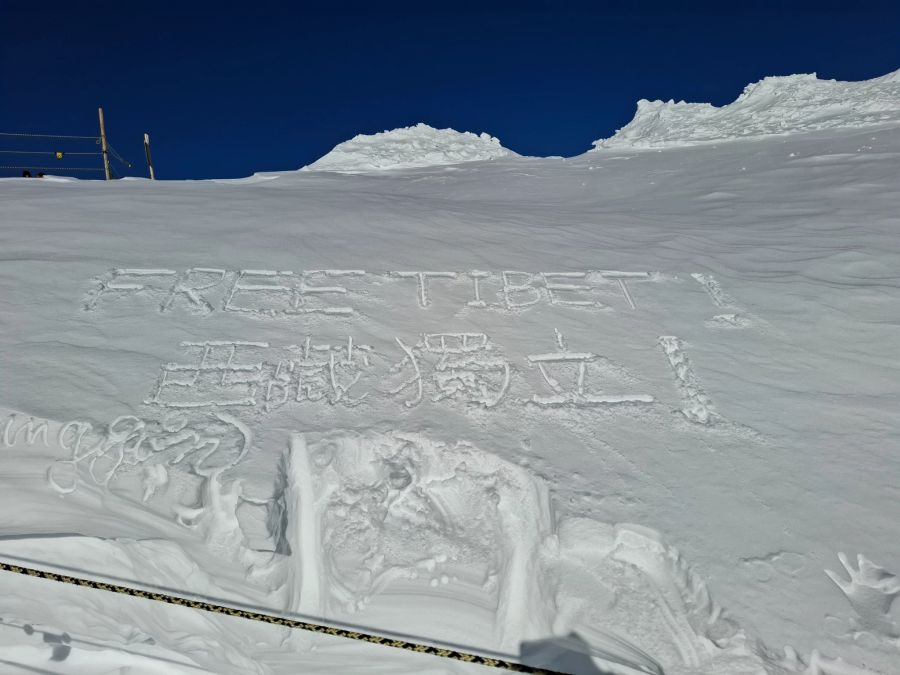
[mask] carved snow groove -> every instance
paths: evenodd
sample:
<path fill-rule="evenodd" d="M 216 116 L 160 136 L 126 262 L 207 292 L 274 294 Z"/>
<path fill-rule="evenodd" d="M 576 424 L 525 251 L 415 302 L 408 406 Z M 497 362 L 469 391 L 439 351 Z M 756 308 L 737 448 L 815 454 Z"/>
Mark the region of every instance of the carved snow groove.
<path fill-rule="evenodd" d="M 431 402 L 451 401 L 491 409 L 507 401 L 518 406 L 583 408 L 654 404 L 657 397 L 645 392 L 598 390 L 597 379 L 612 382 L 617 389 L 632 388 L 642 382 L 627 369 L 595 352 L 570 350 L 561 332 L 555 330 L 557 350 L 527 355 L 513 362 L 483 332 L 441 332 L 420 334 L 416 343 L 396 336 L 393 358 L 347 336 L 343 342 L 316 342 L 308 335 L 303 343 L 274 348 L 265 342 L 222 340 L 180 343 L 195 355 L 184 362 L 163 363 L 152 391 L 143 403 L 173 409 L 232 407 L 258 408 L 267 413 L 290 403 L 318 403 L 352 406 L 396 400 L 406 408 L 413 408 L 427 399 Z M 683 413 L 691 421 L 707 424 L 717 417 L 708 397 L 703 392 L 676 338 L 659 338 L 672 368 L 685 405 Z M 520 368 L 520 361 L 530 365 L 535 378 Z"/>
<path fill-rule="evenodd" d="M 537 304 L 541 299 L 541 294 L 539 289 L 533 285 L 535 275 L 527 272 L 507 271 L 501 272 L 502 286 L 501 290 L 504 306 L 508 309 L 517 309 Z M 531 297 L 517 301 L 513 298 L 518 294 L 523 294 Z"/>
<path fill-rule="evenodd" d="M 217 340 L 201 342 L 182 342 L 181 347 L 197 351 L 199 358 L 193 363 L 170 363 L 163 365 L 153 393 L 144 403 L 165 408 L 184 409 L 210 407 L 262 407 L 269 412 L 289 402 L 314 402 L 323 400 L 332 405 L 342 404 L 351 406 L 359 404 L 370 393 L 350 394 L 363 375 L 373 370 L 372 357 L 376 351 L 369 345 L 355 343 L 351 335 L 342 343 L 313 343 L 309 336 L 302 345 L 288 345 L 284 349 L 292 355 L 284 359 L 280 353 L 276 362 L 262 361 L 238 362 L 238 352 L 266 350 L 271 346 L 263 342 Z"/>
<path fill-rule="evenodd" d="M 48 446 L 48 424 L 46 420 L 42 419 L 36 419 L 30 416 L 16 428 L 18 415 L 12 412 L 9 416 L 3 428 L 2 439 L 3 444 L 9 449 L 18 443 L 20 439 L 26 446 L 31 447 L 40 439 L 44 446 Z"/>
<path fill-rule="evenodd" d="M 706 321 L 707 327 L 715 329 L 740 329 L 750 326 L 753 322 L 744 309 L 740 307 L 734 298 L 724 292 L 720 284 L 712 275 L 700 273 L 692 273 L 691 277 L 701 285 L 707 293 L 716 308 L 736 310 L 731 312 L 719 314 Z"/>
<path fill-rule="evenodd" d="M 176 281 L 165 300 L 160 304 L 160 313 L 170 310 L 179 296 L 183 296 L 191 306 L 206 313 L 213 312 L 213 305 L 204 297 L 200 293 L 219 285 L 225 278 L 228 270 L 216 268 L 192 268 L 185 271 Z M 201 277 L 205 275 L 215 277 L 212 281 L 191 283 L 190 280 L 194 274 Z"/>
<path fill-rule="evenodd" d="M 284 294 L 289 296 L 293 294 L 293 286 L 273 282 L 279 277 L 292 277 L 294 272 L 288 271 L 281 272 L 273 270 L 256 270 L 246 269 L 239 272 L 223 305 L 223 311 L 257 313 L 261 311 L 257 308 L 240 306 L 233 303 L 235 296 L 242 292 L 259 292 L 269 294 Z M 269 280 L 273 283 L 242 283 L 246 277 L 260 277 L 265 280 Z"/>
<path fill-rule="evenodd" d="M 425 349 L 430 352 L 440 354 L 459 354 L 490 349 L 488 336 L 484 333 L 436 333 L 423 335 L 422 343 Z"/>
<path fill-rule="evenodd" d="M 892 604 L 900 594 L 900 578 L 874 563 L 861 554 L 857 554 L 857 568 L 853 567 L 844 552 L 838 552 L 838 558 L 849 577 L 847 581 L 837 573 L 830 570 L 824 570 L 845 596 L 857 615 L 862 629 L 874 631 L 886 637 L 895 638 L 900 637 L 900 626 L 890 616 Z"/>
<path fill-rule="evenodd" d="M 315 277 L 322 276 L 329 278 L 358 277 L 366 275 L 364 270 L 344 270 L 331 269 L 327 270 L 315 270 L 302 272 L 301 283 L 292 301 L 292 310 L 286 313 L 320 313 L 334 315 L 348 315 L 354 312 L 353 307 L 343 306 L 309 307 L 302 303 L 308 303 L 306 296 L 316 296 L 326 294 L 336 294 L 347 295 L 348 289 L 343 286 L 312 286 L 307 283 Z"/>
<path fill-rule="evenodd" d="M 570 294 L 589 291 L 594 287 L 584 282 L 588 276 L 586 272 L 542 272 L 541 276 L 551 304 L 588 307 L 593 306 L 605 306 L 597 301 L 588 299 L 574 299 Z M 566 280 L 570 283 L 563 283 L 557 280 Z M 574 283 L 581 280 L 583 283 Z"/>
<path fill-rule="evenodd" d="M 534 273 L 525 271 L 507 270 L 499 272 L 500 287 L 496 292 L 500 300 L 499 304 L 488 303 L 483 296 L 483 282 L 498 275 L 487 271 L 471 270 L 464 274 L 472 281 L 472 298 L 465 304 L 470 307 L 493 309 L 519 310 L 535 306 L 543 302 L 553 305 L 580 307 L 606 308 L 606 305 L 586 295 L 597 289 L 596 279 L 615 282 L 631 309 L 637 309 L 626 282 L 631 281 L 646 281 L 651 279 L 650 273 L 642 272 L 598 271 L 566 272 L 544 272 Z M 416 280 L 417 302 L 419 307 L 426 308 L 432 304 L 429 280 L 436 279 L 456 280 L 462 273 L 447 271 L 397 271 L 388 273 L 391 277 Z"/>
<path fill-rule="evenodd" d="M 234 277 L 221 300 L 221 310 L 263 316 L 308 314 L 345 315 L 352 314 L 354 310 L 350 306 L 329 304 L 327 295 L 347 296 L 349 290 L 345 286 L 334 284 L 321 284 L 323 280 L 365 276 L 365 270 L 342 270 L 334 269 L 312 270 L 300 272 L 258 269 L 227 270 L 223 268 L 195 267 L 178 274 L 175 270 L 148 268 L 117 268 L 96 279 L 97 286 L 89 293 L 85 303 L 85 310 L 94 311 L 102 297 L 142 294 L 162 298 L 157 311 L 165 313 L 182 303 L 189 309 L 202 313 L 212 312 L 215 308 L 208 292 L 223 288 L 229 275 Z"/>
<path fill-rule="evenodd" d="M 582 406 L 619 404 L 628 403 L 651 403 L 655 400 L 652 395 L 636 394 L 608 395 L 588 393 L 585 382 L 588 365 L 597 360 L 599 355 L 589 352 L 569 352 L 564 336 L 554 328 L 559 351 L 528 355 L 528 361 L 537 366 L 545 383 L 554 393 L 550 395 L 532 395 L 531 402 L 543 406 L 573 405 L 577 407 Z M 558 366 L 563 365 L 576 366 L 574 390 L 567 390 L 550 371 L 552 365 Z"/>
<path fill-rule="evenodd" d="M 731 313 L 715 315 L 704 323 L 710 328 L 729 328 L 727 329 L 743 328 L 751 325 L 751 321 L 747 318 L 739 314 Z"/>
<path fill-rule="evenodd" d="M 511 270 L 496 272 L 472 270 L 466 272 L 407 270 L 371 274 L 359 269 L 317 269 L 301 271 L 266 269 L 229 269 L 213 267 L 193 267 L 180 272 L 164 268 L 116 268 L 93 280 L 96 285 L 86 296 L 84 310 L 95 311 L 102 300 L 150 298 L 159 301 L 158 311 L 165 314 L 179 307 L 202 314 L 218 310 L 260 317 L 314 314 L 346 316 L 358 311 L 348 304 L 334 302 L 335 295 L 344 301 L 352 294 L 358 300 L 364 296 L 340 283 L 341 279 L 356 278 L 371 281 L 389 279 L 415 281 L 416 304 L 425 310 L 433 304 L 432 287 L 437 279 L 454 285 L 462 275 L 472 283 L 472 296 L 464 306 L 492 310 L 518 311 L 541 305 L 605 310 L 610 308 L 594 296 L 598 292 L 608 292 L 611 286 L 619 291 L 631 310 L 636 310 L 636 303 L 629 286 L 630 282 L 654 280 L 651 273 L 602 270 L 532 272 Z M 485 294 L 498 299 L 492 302 L 486 301 Z"/>
<path fill-rule="evenodd" d="M 615 280 L 632 310 L 636 310 L 637 308 L 626 282 L 630 280 L 649 280 L 652 276 L 648 273 L 643 273 L 612 271 L 601 272 L 601 278 Z"/>
<path fill-rule="evenodd" d="M 684 406 L 680 411 L 689 421 L 705 425 L 710 424 L 721 419 L 714 407 L 710 398 L 703 389 L 694 371 L 690 360 L 684 351 L 681 340 L 674 336 L 660 336 L 658 341 L 666 356 L 675 376 L 676 382 Z"/>
<path fill-rule="evenodd" d="M 467 273 L 472 280 L 473 284 L 473 299 L 467 302 L 467 306 L 485 308 L 487 303 L 482 299 L 481 295 L 480 280 L 489 278 L 492 274 L 489 272 L 476 270 L 472 270 Z"/>
<path fill-rule="evenodd" d="M 109 293 L 134 293 L 155 289 L 153 285 L 144 282 L 147 278 L 177 276 L 176 270 L 145 268 L 147 269 L 115 268 L 97 279 L 98 286 L 88 297 L 85 303 L 85 310 L 94 311 L 102 295 Z M 119 281 L 123 277 L 135 277 L 132 281 L 127 283 Z"/>
<path fill-rule="evenodd" d="M 324 402 L 330 405 L 358 405 L 369 397 L 382 398 L 399 395 L 407 396 L 403 403 L 408 409 L 421 402 L 427 388 L 431 401 L 453 400 L 490 408 L 501 403 L 510 387 L 512 368 L 508 360 L 499 353 L 485 333 L 448 333 L 424 333 L 415 344 L 408 346 L 399 338 L 395 339 L 402 355 L 400 361 L 384 371 L 376 367 L 376 352 L 372 346 L 358 343 L 349 335 L 344 343 L 316 343 L 308 336 L 303 344 L 284 347 L 288 355 L 271 353 L 269 343 L 259 342 L 217 340 L 201 342 L 183 342 L 181 346 L 196 353 L 196 361 L 183 363 L 167 363 L 162 366 L 154 390 L 143 403 L 173 409 L 238 406 L 262 407 L 267 413 L 290 402 Z M 387 388 L 377 386 L 380 377 L 386 379 Z M 244 352 L 253 352 L 256 358 L 249 362 Z"/>
<path fill-rule="evenodd" d="M 309 270 L 303 273 L 309 275 L 324 275 L 330 277 L 359 276 L 366 276 L 366 270 L 354 269 L 355 270 L 334 269 L 323 269 L 321 270 Z"/>
<path fill-rule="evenodd" d="M 144 403 L 169 408 L 196 408 L 207 407 L 252 406 L 256 405 L 255 395 L 262 372 L 263 365 L 261 361 L 249 363 L 235 363 L 237 348 L 248 348 L 255 349 L 268 348 L 268 343 L 248 341 L 231 341 L 214 340 L 199 342 L 181 342 L 182 347 L 199 350 L 200 360 L 194 364 L 168 363 L 162 367 L 155 391 Z M 178 400 L 167 399 L 164 394 L 169 388 L 195 394 L 212 385 L 224 389 L 239 388 L 239 393 L 232 392 L 229 398 Z"/>
<path fill-rule="evenodd" d="M 162 366 L 152 393 L 143 403 L 173 409 L 190 409 L 224 407 L 261 407 L 267 413 L 288 403 L 321 402 L 354 406 L 366 401 L 401 396 L 404 408 L 416 407 L 427 397 L 432 402 L 453 401 L 490 409 L 501 404 L 508 395 L 516 369 L 484 332 L 423 333 L 413 345 L 395 337 L 401 359 L 384 369 L 384 360 L 370 345 L 359 344 L 349 335 L 344 343 L 314 343 L 308 335 L 302 345 L 288 345 L 283 353 L 272 354 L 268 342 L 216 340 L 180 343 L 182 347 L 196 353 L 194 362 L 169 362 Z M 586 407 L 654 403 L 654 396 L 642 393 L 601 393 L 589 390 L 588 376 L 599 371 L 620 381 L 622 369 L 597 353 L 569 351 L 562 335 L 555 331 L 559 351 L 528 355 L 527 362 L 536 367 L 550 393 L 512 400 L 518 405 Z M 254 360 L 247 360 L 247 352 L 254 354 Z M 559 378 L 572 380 L 563 385 Z"/>
<path fill-rule="evenodd" d="M 70 494 L 76 491 L 80 484 L 87 482 L 105 488 L 117 478 L 123 469 L 145 465 L 143 501 L 148 499 L 156 489 L 168 483 L 168 473 L 165 466 L 177 465 L 190 456 L 191 471 L 195 474 L 207 478 L 239 464 L 249 451 L 249 429 L 237 419 L 223 414 L 217 414 L 206 421 L 173 419 L 163 422 L 147 421 L 131 415 L 120 416 L 107 425 L 96 429 L 90 422 L 74 420 L 60 426 L 57 436 L 57 445 L 68 454 L 68 458 L 55 460 L 48 468 L 46 478 L 48 485 L 59 494 Z M 215 426 L 224 426 L 226 431 L 239 431 L 238 454 L 232 459 L 223 458 L 217 463 L 210 463 L 211 457 L 221 455 L 227 448 L 221 444 L 226 436 L 212 432 Z"/>
<path fill-rule="evenodd" d="M 416 358 L 411 348 L 405 344 L 400 338 L 395 337 L 395 340 L 405 356 L 398 366 L 402 366 L 403 363 L 408 362 L 413 370 L 413 375 L 399 385 L 389 390 L 390 395 L 397 395 L 411 386 L 415 385 L 415 391 L 412 397 L 403 401 L 404 406 L 408 408 L 413 407 L 422 401 L 423 393 L 423 389 L 422 374 Z"/>
<path fill-rule="evenodd" d="M 703 286 L 713 303 L 717 307 L 735 307 L 733 299 L 725 294 L 717 280 L 711 275 L 700 273 L 692 273 L 690 276 Z"/>
<path fill-rule="evenodd" d="M 364 372 L 372 368 L 371 356 L 375 353 L 372 346 L 364 344 L 354 344 L 352 336 L 348 336 L 345 344 L 318 343 L 313 345 L 309 335 L 302 346 L 290 345 L 287 349 L 298 354 L 297 358 L 279 362 L 276 371 L 276 379 L 281 369 L 286 366 L 287 375 L 296 373 L 296 393 L 293 401 L 299 402 L 306 401 L 313 402 L 325 399 L 329 404 L 334 405 L 342 402 L 348 405 L 357 405 L 368 396 L 368 391 L 354 398 L 350 394 L 350 390 L 358 383 Z M 269 383 L 266 394 L 266 411 L 273 409 L 271 394 L 273 385 Z M 288 387 L 285 385 L 283 403 L 288 395 Z"/>
<path fill-rule="evenodd" d="M 507 359 L 495 353 L 489 338 L 485 333 L 446 333 L 423 334 L 415 345 L 409 346 L 398 338 L 394 338 L 405 356 L 392 369 L 394 373 L 411 369 L 413 373 L 387 391 L 391 395 L 398 395 L 411 388 L 412 395 L 403 401 L 404 407 L 413 408 L 423 400 L 425 384 L 422 365 L 427 356 L 439 358 L 431 367 L 431 378 L 429 384 L 436 391 L 430 399 L 434 402 L 450 399 L 491 408 L 499 404 L 507 393 L 511 378 L 511 368 Z"/>
<path fill-rule="evenodd" d="M 536 274 L 520 271 L 502 271 L 501 276 L 502 285 L 500 292 L 503 307 L 509 310 L 525 308 L 535 305 L 542 301 L 545 293 L 549 304 L 556 305 L 606 309 L 607 305 L 584 295 L 598 288 L 591 280 L 598 277 L 603 280 L 615 282 L 631 309 L 635 311 L 636 305 L 626 281 L 646 281 L 651 279 L 650 273 L 642 272 L 600 271 L 572 272 L 543 272 Z"/>
<path fill-rule="evenodd" d="M 457 273 L 453 272 L 436 272 L 414 271 L 395 271 L 388 274 L 391 276 L 404 279 L 415 279 L 417 286 L 417 295 L 418 303 L 421 308 L 427 308 L 431 303 L 429 292 L 429 279 L 457 279 Z"/>
<path fill-rule="evenodd" d="M 308 271 L 301 274 L 298 282 L 293 281 L 296 275 L 291 271 L 263 270 L 240 270 L 223 305 L 223 310 L 263 315 L 289 315 L 319 313 L 329 315 L 353 315 L 354 309 L 348 306 L 310 306 L 309 301 L 310 297 L 331 294 L 345 295 L 348 291 L 345 286 L 318 286 L 308 284 L 314 277 L 325 276 L 330 278 L 342 276 L 357 276 L 357 270 L 348 270 Z M 235 304 L 235 296 L 240 293 L 245 294 L 260 293 L 265 301 L 273 297 L 280 297 L 283 305 L 272 307 L 263 307 Z M 263 283 L 248 283 L 244 280 L 249 277 L 260 277 Z M 278 280 L 287 278 L 287 282 Z"/>

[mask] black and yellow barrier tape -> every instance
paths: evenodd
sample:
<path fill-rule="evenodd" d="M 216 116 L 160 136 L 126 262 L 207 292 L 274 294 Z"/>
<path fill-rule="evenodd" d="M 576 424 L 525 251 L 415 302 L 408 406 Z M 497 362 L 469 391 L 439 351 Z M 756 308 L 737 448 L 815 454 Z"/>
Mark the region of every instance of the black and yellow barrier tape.
<path fill-rule="evenodd" d="M 173 595 L 149 591 L 41 570 L 0 561 L 0 570 L 43 579 L 126 595 L 139 598 L 252 620 L 260 622 L 370 643 L 484 666 L 537 675 L 567 675 L 560 672 L 506 660 L 393 638 L 269 614 L 241 609 Z"/>

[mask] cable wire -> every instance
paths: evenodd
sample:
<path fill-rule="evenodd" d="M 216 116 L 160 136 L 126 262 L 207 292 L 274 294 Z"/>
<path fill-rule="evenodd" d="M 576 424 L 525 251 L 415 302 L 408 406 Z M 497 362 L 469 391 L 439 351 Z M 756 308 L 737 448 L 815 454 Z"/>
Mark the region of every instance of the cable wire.
<path fill-rule="evenodd" d="M 129 168 L 131 168 L 132 164 L 123 158 L 119 154 L 109 143 L 108 148 L 115 159 L 116 159 L 120 162 Z"/>
<path fill-rule="evenodd" d="M 0 136 L 9 137 L 49 138 L 89 140 L 99 141 L 100 137 L 90 136 L 58 135 L 27 133 L 18 133 L 0 132 Z"/>
<path fill-rule="evenodd" d="M 0 150 L 0 153 L 5 154 L 49 155 L 53 156 L 57 155 L 57 151 L 37 151 L 15 150 Z M 64 156 L 72 155 L 87 156 L 97 156 L 103 154 L 100 152 L 77 152 L 63 151 Z"/>
<path fill-rule="evenodd" d="M 68 172 L 77 171 L 98 172 L 102 172 L 103 168 L 83 167 L 72 167 L 50 166 L 22 166 L 0 165 L 0 169 L 30 170 L 47 171 L 63 171 Z"/>

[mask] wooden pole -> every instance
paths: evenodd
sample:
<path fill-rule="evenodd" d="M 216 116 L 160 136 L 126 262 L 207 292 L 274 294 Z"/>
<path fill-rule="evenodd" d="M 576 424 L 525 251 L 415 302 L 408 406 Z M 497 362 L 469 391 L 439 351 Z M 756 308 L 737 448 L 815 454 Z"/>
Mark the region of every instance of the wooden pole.
<path fill-rule="evenodd" d="M 111 169 L 109 159 L 109 152 L 105 126 L 104 115 L 102 107 L 98 108 L 100 130 L 101 146 L 104 167 L 105 179 L 108 181 L 112 179 Z"/>
<path fill-rule="evenodd" d="M 146 159 L 149 171 L 150 179 L 155 181 L 155 174 L 150 147 L 150 141 L 148 133 L 144 133 L 144 146 Z"/>

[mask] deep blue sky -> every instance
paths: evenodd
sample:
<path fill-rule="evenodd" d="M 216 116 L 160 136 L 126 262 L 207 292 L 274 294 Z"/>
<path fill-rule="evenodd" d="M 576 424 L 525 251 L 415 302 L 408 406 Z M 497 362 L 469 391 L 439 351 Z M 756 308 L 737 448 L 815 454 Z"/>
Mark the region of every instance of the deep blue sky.
<path fill-rule="evenodd" d="M 112 144 L 136 165 L 135 175 L 143 175 L 142 133 L 151 132 L 158 172 L 165 178 L 245 176 L 255 171 L 291 169 L 307 164 L 350 137 L 425 121 L 431 125 L 494 134 L 510 149 L 529 155 L 571 155 L 583 153 L 594 139 L 607 136 L 631 119 L 638 98 L 680 99 L 725 104 L 735 99 L 745 85 L 766 76 L 816 71 L 823 78 L 863 80 L 900 68 L 900 2 L 684 2 L 405 3 L 201 2 L 2 0 L 0 19 L 0 130 L 95 134 L 97 105 L 104 105 Z M 0 136 L 0 148 L 27 148 Z"/>

